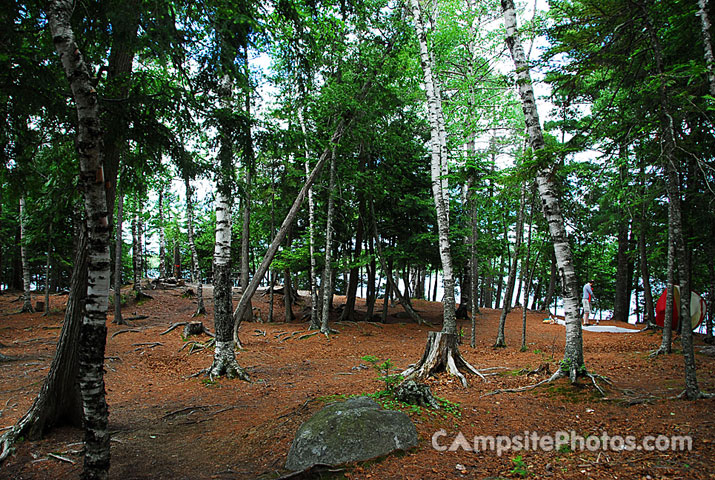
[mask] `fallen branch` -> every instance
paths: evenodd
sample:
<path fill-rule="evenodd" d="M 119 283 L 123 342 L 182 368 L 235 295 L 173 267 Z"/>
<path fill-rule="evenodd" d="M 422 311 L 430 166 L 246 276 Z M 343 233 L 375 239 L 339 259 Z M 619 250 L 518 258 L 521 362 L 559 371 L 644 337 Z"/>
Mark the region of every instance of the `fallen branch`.
<path fill-rule="evenodd" d="M 147 319 L 150 317 L 147 315 L 135 315 L 137 316 L 127 317 L 123 319 L 126 321 L 131 321 Z"/>

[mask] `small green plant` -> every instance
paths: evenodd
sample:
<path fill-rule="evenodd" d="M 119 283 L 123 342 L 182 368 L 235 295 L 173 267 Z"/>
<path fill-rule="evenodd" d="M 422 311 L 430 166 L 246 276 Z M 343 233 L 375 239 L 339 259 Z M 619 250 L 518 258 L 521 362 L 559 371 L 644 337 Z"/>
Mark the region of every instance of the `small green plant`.
<path fill-rule="evenodd" d="M 522 456 L 518 456 L 510 460 L 514 465 L 514 467 L 510 473 L 521 477 L 525 477 L 529 475 L 528 467 L 524 461 Z"/>
<path fill-rule="evenodd" d="M 380 363 L 380 359 L 372 355 L 362 356 L 362 360 L 370 363 L 373 367 L 381 375 L 377 378 L 385 383 L 385 391 L 392 395 L 395 389 L 403 379 L 401 375 L 395 373 L 391 374 L 390 371 L 393 369 L 394 365 L 390 359 L 386 359 Z"/>
<path fill-rule="evenodd" d="M 560 444 L 558 450 L 558 452 L 564 454 L 569 453 L 572 451 L 570 445 L 568 444 Z"/>

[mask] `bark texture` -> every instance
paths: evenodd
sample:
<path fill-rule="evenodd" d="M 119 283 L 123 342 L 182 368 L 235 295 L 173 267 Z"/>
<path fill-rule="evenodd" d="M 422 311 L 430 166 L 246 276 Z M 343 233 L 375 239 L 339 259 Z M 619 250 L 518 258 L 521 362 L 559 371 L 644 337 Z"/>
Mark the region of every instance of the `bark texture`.
<path fill-rule="evenodd" d="M 77 145 L 80 162 L 80 185 L 83 192 L 88 231 L 88 270 L 85 312 L 80 330 L 79 355 L 79 381 L 83 404 L 85 435 L 85 455 L 82 479 L 107 479 L 110 460 L 109 433 L 107 428 L 108 414 L 104 385 L 103 370 L 106 336 L 106 319 L 110 274 L 109 241 L 109 228 L 103 167 L 101 162 L 102 138 L 96 92 L 92 85 L 88 67 L 76 43 L 70 22 L 72 2 L 55 0 L 50 3 L 47 13 L 55 47 L 59 55 L 77 107 L 78 121 Z"/>
<path fill-rule="evenodd" d="M 333 294 L 333 276 L 332 263 L 333 238 L 334 194 L 336 183 L 335 148 L 331 150 L 330 170 L 330 176 L 328 194 L 328 203 L 326 227 L 326 233 L 325 262 L 323 276 L 323 294 L 321 320 L 321 333 L 327 335 L 330 333 L 329 322 L 330 311 Z"/>
<path fill-rule="evenodd" d="M 20 198 L 19 208 L 20 226 L 20 247 L 22 268 L 23 290 L 23 304 L 20 312 L 34 312 L 31 301 L 31 285 L 29 261 L 27 249 L 26 245 L 27 241 L 26 234 L 26 230 L 27 218 L 25 197 L 23 194 Z"/>
<path fill-rule="evenodd" d="M 548 158 L 539 158 L 540 167 L 536 178 L 543 214 L 549 226 L 563 291 L 566 325 L 566 343 L 561 372 L 568 373 L 572 381 L 585 372 L 581 323 L 579 316 L 579 290 L 573 262 L 573 256 L 566 232 L 564 219 L 562 215 L 558 190 L 551 170 L 554 166 Z M 528 62 L 517 30 L 516 14 L 513 0 L 501 0 L 507 34 L 506 39 L 515 67 L 517 82 L 528 133 L 530 146 L 535 155 L 542 156 L 545 145 L 533 89 Z"/>

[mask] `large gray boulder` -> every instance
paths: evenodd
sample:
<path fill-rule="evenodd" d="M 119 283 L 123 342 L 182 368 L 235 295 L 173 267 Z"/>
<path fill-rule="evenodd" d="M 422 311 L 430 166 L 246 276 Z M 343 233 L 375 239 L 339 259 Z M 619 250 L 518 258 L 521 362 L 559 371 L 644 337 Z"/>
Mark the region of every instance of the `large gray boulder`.
<path fill-rule="evenodd" d="M 338 465 L 354 461 L 361 461 L 385 455 L 396 450 L 405 450 L 417 445 L 417 433 L 414 425 L 406 414 L 396 411 L 384 410 L 369 397 L 356 397 L 343 402 L 328 405 L 318 412 L 300 427 L 291 446 L 285 468 L 295 471 L 303 470 L 317 464 Z"/>

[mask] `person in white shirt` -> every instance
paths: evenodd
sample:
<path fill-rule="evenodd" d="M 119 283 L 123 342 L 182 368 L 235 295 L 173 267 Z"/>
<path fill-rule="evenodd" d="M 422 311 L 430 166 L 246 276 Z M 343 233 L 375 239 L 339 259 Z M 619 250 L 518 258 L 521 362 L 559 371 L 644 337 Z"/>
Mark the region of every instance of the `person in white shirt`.
<path fill-rule="evenodd" d="M 583 290 L 582 302 L 583 306 L 583 325 L 585 326 L 589 325 L 589 317 L 592 310 L 591 303 L 595 298 L 592 288 L 594 280 L 590 280 L 584 285 Z M 596 324 L 599 323 L 597 319 Z"/>

